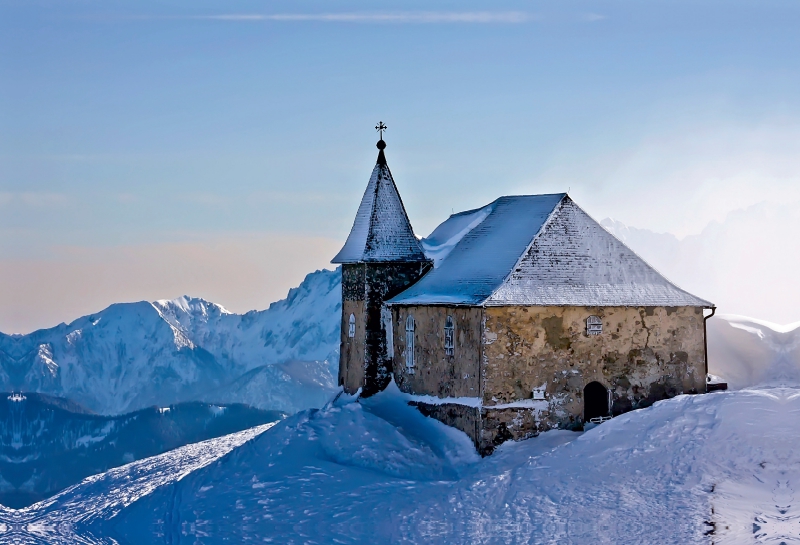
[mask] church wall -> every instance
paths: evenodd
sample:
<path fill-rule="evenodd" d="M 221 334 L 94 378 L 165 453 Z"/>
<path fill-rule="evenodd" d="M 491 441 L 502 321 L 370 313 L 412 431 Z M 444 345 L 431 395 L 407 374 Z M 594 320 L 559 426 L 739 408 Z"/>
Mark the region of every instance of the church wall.
<path fill-rule="evenodd" d="M 392 307 L 394 355 L 394 376 L 399 387 L 403 392 L 441 397 L 480 397 L 479 367 L 481 348 L 481 331 L 482 309 L 473 307 L 417 306 Z M 406 319 L 409 314 L 413 314 L 415 321 L 415 362 L 414 373 L 410 374 L 406 366 Z M 448 314 L 454 318 L 454 352 L 452 356 L 446 355 L 444 343 L 445 324 Z"/>
<path fill-rule="evenodd" d="M 580 427 L 583 416 L 583 388 L 592 381 L 598 381 L 612 392 L 612 413 L 617 414 L 649 405 L 657 400 L 683 393 L 705 392 L 704 330 L 702 309 L 693 307 L 653 307 L 641 308 L 619 307 L 490 307 L 485 309 L 482 388 L 484 407 L 533 398 L 532 389 L 544 386 L 547 409 L 537 411 L 536 422 L 525 424 L 511 435 L 524 435 L 552 427 Z M 603 332 L 598 335 L 587 335 L 586 320 L 591 314 L 602 319 Z M 485 442 L 491 442 L 491 425 L 484 423 Z"/>
<path fill-rule="evenodd" d="M 364 364 L 365 346 L 364 342 L 365 336 L 364 302 L 344 300 L 342 304 L 342 314 L 340 340 L 340 346 L 339 385 L 343 385 L 346 393 L 353 394 L 364 385 Z M 349 317 L 351 313 L 356 317 L 356 329 L 354 338 L 349 338 Z"/>

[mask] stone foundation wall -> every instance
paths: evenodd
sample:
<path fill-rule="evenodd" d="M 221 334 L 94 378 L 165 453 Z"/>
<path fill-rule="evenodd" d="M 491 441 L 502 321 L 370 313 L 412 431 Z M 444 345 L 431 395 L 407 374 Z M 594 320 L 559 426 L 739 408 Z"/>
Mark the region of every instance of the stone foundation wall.
<path fill-rule="evenodd" d="M 419 402 L 411 402 L 410 404 L 417 407 L 423 415 L 428 416 L 466 433 L 479 453 L 483 456 L 491 454 L 497 446 L 508 440 L 521 440 L 537 436 L 545 428 L 541 412 L 527 408 L 489 409 L 456 404 L 442 404 L 436 405 Z"/>
<path fill-rule="evenodd" d="M 442 404 L 436 405 L 417 402 L 411 402 L 410 405 L 416 406 L 424 416 L 428 416 L 466 433 L 478 450 L 481 443 L 481 409 L 457 404 Z"/>

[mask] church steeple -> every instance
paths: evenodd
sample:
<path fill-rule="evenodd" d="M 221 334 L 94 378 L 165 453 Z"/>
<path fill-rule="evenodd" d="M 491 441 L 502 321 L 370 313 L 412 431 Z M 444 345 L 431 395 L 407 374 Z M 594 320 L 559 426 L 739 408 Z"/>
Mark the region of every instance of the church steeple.
<path fill-rule="evenodd" d="M 361 202 L 350 234 L 344 246 L 332 262 L 342 264 L 342 307 L 339 382 L 350 395 L 360 391 L 362 396 L 369 396 L 383 389 L 390 383 L 393 362 L 392 321 L 385 302 L 418 281 L 431 267 L 431 262 L 424 254 L 420 244 L 415 236 L 386 161 L 384 150 L 386 146 L 382 134 L 386 127 L 382 122 L 375 129 L 382 133 L 377 144 L 379 151 L 376 163 Z"/>
<path fill-rule="evenodd" d="M 386 144 L 382 138 L 376 143 L 379 151 L 376 163 L 360 205 L 352 228 L 345 245 L 332 261 L 332 263 L 394 262 L 428 262 L 414 233 L 386 160 L 384 152 Z M 381 131 L 386 127 L 380 123 Z"/>

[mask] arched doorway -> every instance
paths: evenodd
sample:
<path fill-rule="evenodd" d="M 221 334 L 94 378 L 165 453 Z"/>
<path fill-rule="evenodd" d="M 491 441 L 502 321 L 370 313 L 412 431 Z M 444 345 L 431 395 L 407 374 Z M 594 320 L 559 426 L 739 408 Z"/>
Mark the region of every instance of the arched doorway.
<path fill-rule="evenodd" d="M 584 389 L 584 421 L 589 422 L 591 418 L 601 417 L 605 417 L 609 415 L 608 397 L 608 390 L 600 383 L 595 381 L 588 384 Z"/>

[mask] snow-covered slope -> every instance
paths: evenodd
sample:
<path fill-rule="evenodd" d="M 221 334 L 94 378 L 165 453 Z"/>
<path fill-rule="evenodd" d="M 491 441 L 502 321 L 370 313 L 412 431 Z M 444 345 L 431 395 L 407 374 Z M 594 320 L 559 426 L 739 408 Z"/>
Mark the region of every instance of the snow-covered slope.
<path fill-rule="evenodd" d="M 387 391 L 358 402 L 344 394 L 320 410 L 305 411 L 286 419 L 264 434 L 262 428 L 192 445 L 92 477 L 46 501 L 16 512 L 0 508 L 0 543 L 244 543 L 257 542 L 428 543 L 701 543 L 800 543 L 800 512 L 793 499 L 800 489 L 800 455 L 792 439 L 800 435 L 800 380 L 795 326 L 778 326 L 740 317 L 722 316 L 709 321 L 711 368 L 741 390 L 679 397 L 618 417 L 584 433 L 555 430 L 523 442 L 503 444 L 491 457 L 480 460 L 465 434 L 422 416 L 392 384 Z"/>
<path fill-rule="evenodd" d="M 800 322 L 783 326 L 741 316 L 723 314 L 711 318 L 707 323 L 708 330 L 709 372 L 724 379 L 732 390 L 755 386 L 783 386 L 800 384 Z"/>
<path fill-rule="evenodd" d="M 187 447 L 92 478 L 48 501 L 19 512 L 0 512 L 0 522 L 7 523 L 5 540 L 36 538 L 48 543 L 245 543 L 269 541 L 279 543 L 677 543 L 800 543 L 800 510 L 793 500 L 800 488 L 800 454 L 787 439 L 800 435 L 800 390 L 793 388 L 765 388 L 678 397 L 618 417 L 587 432 L 551 431 L 521 443 L 505 443 L 489 458 L 479 459 L 464 435 L 418 413 L 395 388 L 366 400 L 341 399 L 323 410 L 299 413 L 223 456 L 228 445 L 201 459 Z M 214 450 L 212 441 L 201 448 Z"/>
<path fill-rule="evenodd" d="M 287 298 L 272 304 L 267 310 L 237 315 L 207 301 L 185 297 L 170 301 L 115 304 L 98 313 L 80 318 L 71 323 L 21 336 L 0 335 L 0 389 L 40 392 L 76 400 L 93 411 L 104 414 L 117 414 L 153 405 L 166 405 L 186 400 L 230 401 L 241 398 L 259 407 L 292 412 L 319 404 L 336 385 L 330 367 L 338 364 L 339 317 L 341 305 L 340 271 L 322 270 L 308 275 L 300 286 L 291 290 Z M 263 399 L 253 390 L 244 396 L 240 377 L 257 368 L 264 370 L 260 383 Z M 264 367 L 291 361 L 294 372 Z"/>
<path fill-rule="evenodd" d="M 43 499 L 87 477 L 127 463 L 174 449 L 183 445 L 225 435 L 281 419 L 286 415 L 275 411 L 264 411 L 243 405 L 213 405 L 195 402 L 184 403 L 161 408 L 149 408 L 119 416 L 110 417 L 76 412 L 68 401 L 28 392 L 25 396 L 0 394 L 0 504 L 16 508 L 26 506 Z"/>
<path fill-rule="evenodd" d="M 16 545 L 62 545 L 89 544 L 119 545 L 118 541 L 106 538 L 105 522 L 113 519 L 124 508 L 157 489 L 178 480 L 221 457 L 272 427 L 275 423 L 269 423 L 225 436 L 184 446 L 164 454 L 129 464 L 89 478 L 50 499 L 23 510 L 13 510 L 0 506 L 0 543 L 8 543 Z M 159 536 L 153 536 L 144 543 L 157 542 Z"/>

